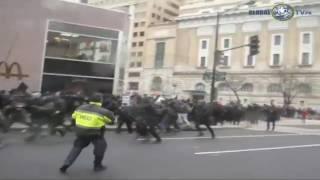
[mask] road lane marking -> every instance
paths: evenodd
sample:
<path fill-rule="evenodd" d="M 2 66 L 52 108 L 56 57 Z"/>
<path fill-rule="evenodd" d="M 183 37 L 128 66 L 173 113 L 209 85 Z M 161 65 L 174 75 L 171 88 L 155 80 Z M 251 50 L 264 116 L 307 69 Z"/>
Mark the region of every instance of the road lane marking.
<path fill-rule="evenodd" d="M 278 147 L 260 148 L 249 149 L 231 150 L 220 151 L 204 152 L 199 152 L 193 153 L 196 155 L 200 155 L 217 154 L 235 153 L 244 152 L 262 151 L 278 150 L 289 149 L 307 148 L 316 147 L 320 147 L 320 144 L 310 144 L 308 145 L 302 145 L 288 146 Z"/>
<path fill-rule="evenodd" d="M 306 136 L 303 134 L 274 134 L 270 135 L 264 134 L 266 135 L 249 135 L 231 136 L 219 136 L 215 138 L 218 139 L 224 139 L 241 138 L 258 138 L 269 137 L 273 137 L 290 136 Z M 187 140 L 204 139 L 213 139 L 210 137 L 171 137 L 165 137 L 161 139 L 164 140 Z M 139 138 L 138 140 L 144 140 L 143 138 Z"/>

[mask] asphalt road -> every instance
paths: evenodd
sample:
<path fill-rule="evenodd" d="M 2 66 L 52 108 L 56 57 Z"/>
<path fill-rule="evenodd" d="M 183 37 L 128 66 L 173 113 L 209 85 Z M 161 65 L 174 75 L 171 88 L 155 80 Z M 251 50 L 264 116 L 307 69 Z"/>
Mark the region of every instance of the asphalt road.
<path fill-rule="evenodd" d="M 6 135 L 6 146 L 0 150 L 0 179 L 116 179 L 295 179 L 320 178 L 320 137 L 311 135 L 284 134 L 260 131 L 251 131 L 238 128 L 216 129 L 217 139 L 213 140 L 209 138 L 197 138 L 197 132 L 182 132 L 175 134 L 164 135 L 163 144 L 157 144 L 136 140 L 134 136 L 126 133 L 118 135 L 113 132 L 109 132 L 105 135 L 108 142 L 108 149 L 104 163 L 108 166 L 108 171 L 97 173 L 92 172 L 92 164 L 93 158 L 92 147 L 85 149 L 73 166 L 69 170 L 67 175 L 62 175 L 57 171 L 72 146 L 73 135 L 69 135 L 64 138 L 56 137 L 44 137 L 31 144 L 23 143 L 23 135 L 17 133 Z"/>

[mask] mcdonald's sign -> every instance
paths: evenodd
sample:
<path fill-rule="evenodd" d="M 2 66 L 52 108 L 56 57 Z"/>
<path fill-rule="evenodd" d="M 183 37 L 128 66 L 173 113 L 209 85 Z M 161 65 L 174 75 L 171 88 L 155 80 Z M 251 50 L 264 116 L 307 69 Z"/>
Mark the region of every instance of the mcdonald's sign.
<path fill-rule="evenodd" d="M 8 62 L 4 61 L 0 61 L 0 76 L 4 76 L 6 79 L 10 79 L 12 77 L 17 77 L 19 81 L 20 80 L 23 80 L 21 79 L 26 78 L 30 76 L 26 74 L 23 74 L 22 69 L 19 63 L 15 62 L 14 62 L 9 65 Z M 13 71 L 15 67 L 16 71 Z M 4 66 L 4 68 L 1 67 Z"/>

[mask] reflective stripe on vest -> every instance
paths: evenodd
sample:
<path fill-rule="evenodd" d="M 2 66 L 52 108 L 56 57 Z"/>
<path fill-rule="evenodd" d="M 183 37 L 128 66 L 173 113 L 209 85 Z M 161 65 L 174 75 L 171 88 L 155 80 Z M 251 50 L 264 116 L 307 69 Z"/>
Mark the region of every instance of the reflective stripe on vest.
<path fill-rule="evenodd" d="M 77 127 L 78 126 L 90 128 L 100 128 L 104 126 L 105 124 L 113 122 L 108 118 L 108 117 L 100 115 L 101 114 L 91 112 L 83 111 L 75 111 L 72 116 L 75 119 Z"/>

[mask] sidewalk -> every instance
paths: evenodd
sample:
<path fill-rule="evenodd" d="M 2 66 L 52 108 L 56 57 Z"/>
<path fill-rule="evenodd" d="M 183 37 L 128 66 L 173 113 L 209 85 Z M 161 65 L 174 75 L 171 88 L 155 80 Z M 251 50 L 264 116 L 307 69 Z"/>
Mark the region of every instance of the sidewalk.
<path fill-rule="evenodd" d="M 298 119 L 294 119 L 282 118 L 281 120 L 276 123 L 276 125 L 275 132 L 290 133 L 308 135 L 320 135 L 320 121 L 318 120 L 306 120 L 306 121 L 305 125 L 302 120 Z M 261 131 L 266 131 L 266 122 L 264 121 L 259 121 L 258 125 L 254 125 L 249 127 L 246 128 L 250 130 Z"/>
<path fill-rule="evenodd" d="M 308 120 L 307 118 L 306 123 L 307 124 L 303 124 L 303 121 L 300 119 L 295 119 L 285 118 L 281 118 L 281 119 L 277 124 L 282 126 L 283 124 L 283 126 L 288 125 L 320 125 L 320 120 Z"/>

